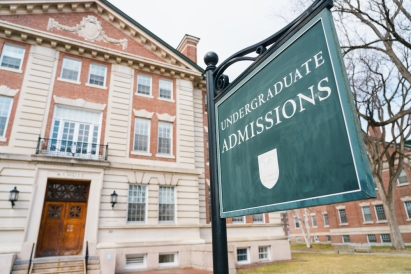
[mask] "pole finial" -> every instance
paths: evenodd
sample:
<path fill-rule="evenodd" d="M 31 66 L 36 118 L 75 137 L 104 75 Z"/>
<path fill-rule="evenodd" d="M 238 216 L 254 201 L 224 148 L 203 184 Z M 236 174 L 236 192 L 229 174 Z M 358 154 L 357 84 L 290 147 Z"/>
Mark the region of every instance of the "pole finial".
<path fill-rule="evenodd" d="M 204 61 L 207 66 L 215 66 L 218 62 L 218 56 L 215 52 L 209 51 L 211 52 L 207 52 L 204 57 Z"/>

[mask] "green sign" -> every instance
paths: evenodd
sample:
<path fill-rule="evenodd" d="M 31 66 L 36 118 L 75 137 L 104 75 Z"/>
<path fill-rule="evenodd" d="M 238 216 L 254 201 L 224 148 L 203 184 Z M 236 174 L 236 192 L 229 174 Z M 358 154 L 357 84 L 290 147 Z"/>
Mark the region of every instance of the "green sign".
<path fill-rule="evenodd" d="M 352 99 L 330 10 L 325 9 L 260 64 L 216 102 L 218 177 L 220 189 L 221 218 L 320 205 L 375 197 L 375 188 L 356 115 L 352 103 Z"/>

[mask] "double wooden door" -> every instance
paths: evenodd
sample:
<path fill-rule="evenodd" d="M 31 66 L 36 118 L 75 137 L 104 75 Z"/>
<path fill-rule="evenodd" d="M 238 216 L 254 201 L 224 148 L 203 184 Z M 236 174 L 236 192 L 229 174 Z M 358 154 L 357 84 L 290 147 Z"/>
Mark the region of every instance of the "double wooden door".
<path fill-rule="evenodd" d="M 67 201 L 63 197 L 62 201 L 45 201 L 42 216 L 39 235 L 37 243 L 36 254 L 37 257 L 52 256 L 75 255 L 80 254 L 82 250 L 84 237 L 84 233 L 86 218 L 87 202 Z M 66 198 L 68 196 L 64 194 Z"/>

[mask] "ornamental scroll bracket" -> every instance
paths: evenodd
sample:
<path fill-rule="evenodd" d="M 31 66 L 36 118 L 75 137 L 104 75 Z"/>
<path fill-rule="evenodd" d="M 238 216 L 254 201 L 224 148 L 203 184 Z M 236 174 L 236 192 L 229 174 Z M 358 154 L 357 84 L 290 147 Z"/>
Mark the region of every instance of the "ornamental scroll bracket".
<path fill-rule="evenodd" d="M 104 40 L 103 41 L 117 45 L 121 45 L 123 50 L 127 50 L 128 44 L 128 39 L 116 39 L 108 37 L 103 30 L 101 24 L 96 17 L 92 16 L 86 16 L 88 17 L 83 17 L 82 21 L 74 27 L 66 26 L 59 23 L 54 19 L 50 17 L 48 23 L 47 30 L 50 31 L 54 28 L 61 30 L 68 31 L 66 32 L 76 33 L 80 36 L 85 38 L 85 40 L 93 42 L 98 41 Z"/>

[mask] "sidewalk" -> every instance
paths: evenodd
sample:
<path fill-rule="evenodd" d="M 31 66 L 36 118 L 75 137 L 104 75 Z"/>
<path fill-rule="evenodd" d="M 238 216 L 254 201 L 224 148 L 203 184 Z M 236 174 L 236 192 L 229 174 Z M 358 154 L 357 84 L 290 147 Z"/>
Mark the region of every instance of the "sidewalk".
<path fill-rule="evenodd" d="M 186 268 L 182 269 L 176 269 L 158 270 L 146 272 L 139 272 L 139 274 L 170 274 L 168 273 L 175 274 L 212 274 L 212 272 L 210 271 L 202 270 L 191 268 Z"/>

